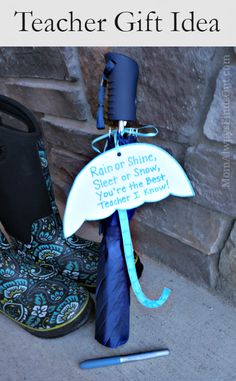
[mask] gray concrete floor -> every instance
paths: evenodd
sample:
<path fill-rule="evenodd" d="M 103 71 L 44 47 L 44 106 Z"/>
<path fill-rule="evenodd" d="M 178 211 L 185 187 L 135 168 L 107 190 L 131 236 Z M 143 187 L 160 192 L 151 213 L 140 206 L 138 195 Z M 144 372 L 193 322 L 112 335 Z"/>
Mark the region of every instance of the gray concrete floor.
<path fill-rule="evenodd" d="M 79 330 L 63 338 L 50 340 L 40 339 L 32 336 L 1 315 L 0 320 L 0 381 L 26 380 L 31 381 L 86 381 L 107 380 L 116 381 L 120 380 L 141 381 L 236 381 L 236 309 L 205 290 L 195 285 L 169 269 L 147 257 L 143 255 L 142 259 L 145 265 L 145 272 L 141 283 L 145 292 L 151 297 L 155 297 L 164 285 L 169 286 L 172 290 L 171 298 L 162 308 L 155 310 L 150 310 L 141 306 L 132 295 L 130 339 L 128 343 L 119 349 L 113 350 L 103 347 L 94 340 L 94 322 L 91 321 Z M 141 362 L 91 370 L 81 370 L 78 363 L 85 359 L 150 350 L 167 347 L 171 350 L 170 356 Z"/>

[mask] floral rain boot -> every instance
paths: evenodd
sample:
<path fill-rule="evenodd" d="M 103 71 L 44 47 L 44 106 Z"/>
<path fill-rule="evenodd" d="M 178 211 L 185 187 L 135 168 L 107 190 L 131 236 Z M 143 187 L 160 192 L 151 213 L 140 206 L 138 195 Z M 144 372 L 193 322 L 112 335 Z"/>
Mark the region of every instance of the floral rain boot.
<path fill-rule="evenodd" d="M 53 267 L 49 265 L 37 265 L 22 252 L 14 253 L 0 230 L 0 312 L 15 322 L 23 328 L 32 334 L 44 338 L 53 338 L 62 336 L 78 328 L 87 322 L 93 308 L 93 303 L 87 290 L 72 280 L 55 274 Z"/>
<path fill-rule="evenodd" d="M 23 106 L 17 102 L 4 96 L 0 96 L 0 111 L 3 115 L 0 121 L 0 219 L 10 238 L 15 251 L 20 250 L 38 263 L 51 265 L 55 271 L 86 285 L 90 289 L 95 291 L 98 258 L 100 245 L 74 236 L 68 239 L 64 239 L 61 219 L 54 198 L 51 179 L 49 173 L 48 164 L 38 124 L 33 114 Z"/>

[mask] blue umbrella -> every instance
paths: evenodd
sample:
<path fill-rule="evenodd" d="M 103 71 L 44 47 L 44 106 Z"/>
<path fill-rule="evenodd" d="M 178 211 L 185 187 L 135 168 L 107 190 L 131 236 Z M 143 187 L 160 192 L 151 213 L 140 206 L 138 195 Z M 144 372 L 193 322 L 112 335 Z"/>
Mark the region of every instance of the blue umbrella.
<path fill-rule="evenodd" d="M 95 338 L 103 345 L 114 348 L 126 343 L 129 337 L 130 291 L 130 282 L 124 255 L 124 250 L 119 216 L 117 211 L 112 216 L 102 221 L 103 240 L 102 240 L 98 270 L 96 293 L 96 315 Z M 132 121 L 136 119 L 136 95 L 138 75 L 138 66 L 135 61 L 124 55 L 113 53 L 109 53 L 105 55 L 106 64 L 99 92 L 99 106 L 97 116 L 97 128 L 102 129 L 105 127 L 104 118 L 104 99 L 106 86 L 108 83 L 108 116 L 109 120 L 116 121 L 125 120 Z M 137 141 L 134 135 L 117 133 L 116 135 L 119 145 L 129 144 Z M 111 134 L 106 143 L 106 150 L 115 147 L 114 135 Z M 140 261 L 137 270 L 138 276 L 140 276 L 143 268 Z M 134 209 L 127 212 L 129 220 L 134 216 Z"/>
<path fill-rule="evenodd" d="M 159 299 L 150 300 L 142 291 L 138 279 L 142 271 L 142 264 L 138 260 L 136 266 L 129 226 L 129 222 L 135 211 L 119 209 L 101 223 L 103 234 L 98 269 L 96 293 L 96 324 L 95 337 L 103 345 L 114 348 L 125 343 L 129 336 L 129 325 L 130 283 L 138 301 L 148 308 L 157 308 L 164 304 L 170 294 L 169 288 L 164 288 Z M 119 130 L 114 130 L 95 139 L 92 144 L 96 152 L 101 153 L 95 144 L 105 139 L 105 150 L 110 150 L 120 156 L 121 152 L 112 148 L 129 144 L 137 151 L 142 150 L 143 145 L 135 145 L 137 136 L 151 137 L 156 135 L 158 131 L 154 126 L 150 126 L 125 128 L 127 121 L 132 121 L 136 119 L 136 96 L 138 73 L 138 64 L 127 56 L 114 53 L 109 53 L 105 56 L 106 64 L 99 92 L 99 106 L 97 120 L 97 128 L 105 128 L 104 121 L 104 106 L 105 88 L 108 84 L 108 119 L 118 122 Z M 77 205 L 80 179 L 78 174 L 69 196 L 64 221 L 64 232 L 66 236 L 74 232 L 81 224 L 75 221 L 74 205 Z M 188 192 L 182 192 L 189 196 L 194 194 L 187 180 Z M 140 131 L 151 127 L 154 132 L 145 133 Z M 120 147 L 120 151 L 130 151 L 124 147 Z M 186 184 L 186 174 L 182 175 Z M 181 168 L 177 163 L 177 171 Z M 106 153 L 102 158 L 110 154 Z M 183 197 L 181 191 L 179 196 Z M 171 157 L 166 158 L 171 161 Z"/>

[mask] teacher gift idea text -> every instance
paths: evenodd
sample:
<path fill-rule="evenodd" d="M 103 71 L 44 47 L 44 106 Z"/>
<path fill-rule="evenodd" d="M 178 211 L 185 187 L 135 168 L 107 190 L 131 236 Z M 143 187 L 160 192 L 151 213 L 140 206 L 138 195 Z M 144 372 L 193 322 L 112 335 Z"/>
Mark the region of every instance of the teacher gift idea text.
<path fill-rule="evenodd" d="M 195 195 L 191 184 L 182 168 L 176 160 L 164 150 L 159 147 L 150 144 L 138 143 L 128 145 L 115 148 L 100 155 L 89 163 L 80 173 L 77 177 L 70 192 L 65 213 L 64 226 L 64 231 L 66 236 L 73 234 L 81 225 L 86 220 L 97 220 L 105 218 L 111 215 L 115 210 L 124 209 L 131 209 L 139 206 L 146 202 L 152 202 L 159 201 L 169 196 L 170 194 L 181 197 L 187 197 Z"/>

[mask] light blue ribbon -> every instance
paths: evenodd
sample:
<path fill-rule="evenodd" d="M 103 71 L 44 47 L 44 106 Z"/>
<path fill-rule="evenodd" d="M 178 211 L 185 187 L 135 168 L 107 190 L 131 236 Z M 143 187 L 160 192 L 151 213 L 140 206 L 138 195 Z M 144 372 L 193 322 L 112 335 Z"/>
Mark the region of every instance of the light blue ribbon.
<path fill-rule="evenodd" d="M 144 125 L 146 126 L 136 127 L 132 127 L 124 128 L 123 132 L 118 132 L 123 136 L 124 134 L 128 134 L 133 135 L 137 137 L 142 137 L 147 138 L 154 137 L 158 135 L 158 128 L 153 125 Z M 115 147 L 116 146 L 118 141 L 117 136 L 118 133 L 117 130 L 113 130 L 108 133 L 102 135 L 94 139 L 91 144 L 93 150 L 99 154 L 105 151 L 107 146 L 108 139 L 110 136 L 114 136 Z M 105 140 L 105 145 L 102 152 L 96 146 L 96 144 L 104 140 Z M 150 129 L 154 131 L 152 132 L 142 132 L 140 131 L 150 130 Z"/>
<path fill-rule="evenodd" d="M 164 288 L 161 295 L 159 299 L 153 300 L 146 297 L 141 288 L 137 275 L 134 259 L 134 254 L 132 242 L 129 225 L 128 215 L 126 210 L 118 210 L 123 241 L 125 258 L 126 260 L 127 267 L 130 280 L 133 291 L 137 298 L 140 303 L 149 308 L 157 308 L 163 305 L 167 300 L 171 292 L 171 290 L 167 288 Z"/>

